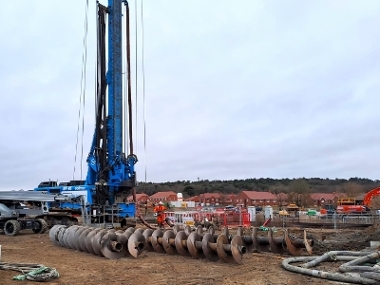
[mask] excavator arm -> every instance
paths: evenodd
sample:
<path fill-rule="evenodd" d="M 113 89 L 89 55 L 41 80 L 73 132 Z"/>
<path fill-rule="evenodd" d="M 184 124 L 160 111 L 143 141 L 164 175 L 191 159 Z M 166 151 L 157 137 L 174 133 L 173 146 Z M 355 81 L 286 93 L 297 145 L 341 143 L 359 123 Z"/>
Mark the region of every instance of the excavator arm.
<path fill-rule="evenodd" d="M 363 200 L 363 204 L 368 207 L 372 206 L 371 205 L 372 199 L 377 196 L 380 196 L 380 186 L 378 187 L 373 189 L 366 194 Z"/>

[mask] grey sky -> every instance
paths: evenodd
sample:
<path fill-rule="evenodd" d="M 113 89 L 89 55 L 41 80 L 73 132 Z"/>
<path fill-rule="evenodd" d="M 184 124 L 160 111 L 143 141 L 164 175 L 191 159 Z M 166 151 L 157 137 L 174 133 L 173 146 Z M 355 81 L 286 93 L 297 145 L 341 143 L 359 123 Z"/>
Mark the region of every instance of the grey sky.
<path fill-rule="evenodd" d="M 135 145 L 136 153 L 140 160 L 137 167 L 139 181 L 144 180 L 144 172 L 147 168 L 147 180 L 156 182 L 199 179 L 290 178 L 306 177 L 335 178 L 361 177 L 379 180 L 380 158 L 380 95 L 380 29 L 380 1 L 248 1 L 144 0 L 147 149 L 145 153 L 143 145 L 142 89 L 139 81 Z M 3 24 L 0 30 L 0 76 L 2 91 L 0 109 L 2 138 L 0 142 L 0 190 L 33 188 L 41 181 L 51 179 L 62 181 L 72 179 L 73 173 L 80 89 L 84 13 L 85 1 L 70 0 L 62 1 L 34 0 L 25 5 L 23 0 L 3 2 L 0 14 Z M 88 152 L 93 131 L 93 109 L 95 50 L 94 1 L 90 1 L 90 22 L 88 42 L 87 106 L 84 142 L 84 159 Z M 76 178 L 80 178 L 79 164 L 76 165 Z M 135 44 L 133 32 L 132 47 L 134 56 Z M 135 1 L 130 1 L 133 15 Z M 84 163 L 82 179 L 87 170 Z M 141 45 L 139 40 L 138 52 L 140 56 Z M 141 68 L 137 73 L 141 80 Z"/>

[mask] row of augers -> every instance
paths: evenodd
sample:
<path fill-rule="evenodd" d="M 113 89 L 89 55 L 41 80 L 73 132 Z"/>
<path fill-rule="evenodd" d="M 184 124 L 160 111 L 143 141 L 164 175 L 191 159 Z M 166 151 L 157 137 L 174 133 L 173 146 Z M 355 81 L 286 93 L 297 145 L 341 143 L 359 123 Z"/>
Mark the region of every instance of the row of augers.
<path fill-rule="evenodd" d="M 211 261 L 216 261 L 220 260 L 227 263 L 235 262 L 239 264 L 243 263 L 243 255 L 249 253 L 267 251 L 282 255 L 285 251 L 294 256 L 301 255 L 305 250 L 310 256 L 312 253 L 313 240 L 307 239 L 305 230 L 302 239 L 296 237 L 290 236 L 288 230 L 283 230 L 283 236 L 274 237 L 274 231 L 269 229 L 267 235 L 259 234 L 258 228 L 253 228 L 249 235 L 245 235 L 242 227 L 238 227 L 236 235 L 232 236 L 229 232 L 228 228 L 224 228 L 221 234 L 215 234 L 214 228 L 210 227 L 205 233 L 201 226 L 193 230 L 188 226 L 183 228 L 176 226 L 172 229 L 168 230 L 135 228 L 129 228 L 124 231 L 122 230 L 95 228 L 87 226 L 79 226 L 77 225 L 69 227 L 62 225 L 55 225 L 50 231 L 49 235 L 50 239 L 54 244 L 80 251 L 94 254 L 103 257 L 114 259 L 131 256 L 137 258 L 143 250 L 152 251 L 160 253 L 166 253 L 171 255 L 178 254 L 195 258 L 205 258 Z"/>
<path fill-rule="evenodd" d="M 76 225 L 68 227 L 64 225 L 55 225 L 50 229 L 49 236 L 51 241 L 55 244 L 68 248 L 93 254 L 111 259 L 118 259 L 129 255 L 137 258 L 144 248 L 145 242 L 144 236 L 139 232 L 134 233 L 134 228 L 129 228 L 125 231 L 112 229 L 95 228 L 93 227 Z"/>

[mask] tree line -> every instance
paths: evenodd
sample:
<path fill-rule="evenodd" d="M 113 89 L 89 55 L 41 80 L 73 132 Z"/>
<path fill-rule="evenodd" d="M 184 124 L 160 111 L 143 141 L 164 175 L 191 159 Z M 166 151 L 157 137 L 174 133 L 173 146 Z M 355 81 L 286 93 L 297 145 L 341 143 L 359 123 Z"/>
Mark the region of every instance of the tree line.
<path fill-rule="evenodd" d="M 355 196 L 362 193 L 365 193 L 376 187 L 380 186 L 380 180 L 373 180 L 365 178 L 355 178 L 348 179 L 310 178 L 284 179 L 258 178 L 227 180 L 214 180 L 182 181 L 155 183 L 151 182 L 139 182 L 137 189 L 137 193 L 145 193 L 148 195 L 152 195 L 158 192 L 167 191 L 172 191 L 176 193 L 182 193 L 185 198 L 195 196 L 206 193 L 237 194 L 244 190 L 248 190 L 264 192 L 270 191 L 274 194 L 284 193 L 294 195 L 296 200 L 302 199 L 307 193 L 345 193 L 349 196 Z"/>

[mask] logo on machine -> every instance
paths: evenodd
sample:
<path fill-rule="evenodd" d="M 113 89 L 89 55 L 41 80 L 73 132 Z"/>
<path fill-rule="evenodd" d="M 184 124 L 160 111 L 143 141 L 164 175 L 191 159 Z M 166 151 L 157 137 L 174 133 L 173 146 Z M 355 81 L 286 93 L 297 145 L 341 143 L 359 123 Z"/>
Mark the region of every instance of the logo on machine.
<path fill-rule="evenodd" d="M 86 187 L 84 186 L 64 186 L 62 190 L 65 191 L 73 191 L 86 190 Z"/>

